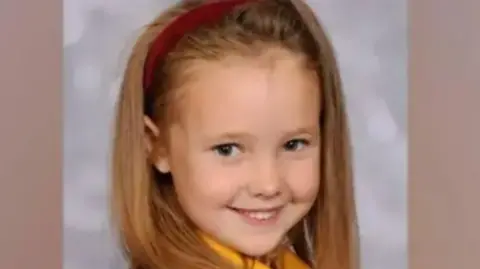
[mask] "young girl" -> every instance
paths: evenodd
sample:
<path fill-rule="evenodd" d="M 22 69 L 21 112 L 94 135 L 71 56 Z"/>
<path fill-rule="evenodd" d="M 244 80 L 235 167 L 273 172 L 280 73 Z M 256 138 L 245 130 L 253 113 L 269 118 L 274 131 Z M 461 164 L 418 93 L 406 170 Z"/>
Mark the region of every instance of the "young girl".
<path fill-rule="evenodd" d="M 149 25 L 136 44 L 127 65 L 119 99 L 113 159 L 113 213 L 131 269 L 230 269 L 234 268 L 273 269 L 351 269 L 357 266 L 357 241 L 348 134 L 340 79 L 332 47 L 310 8 L 301 0 L 225 0 L 221 1 L 183 1 L 162 14 Z"/>

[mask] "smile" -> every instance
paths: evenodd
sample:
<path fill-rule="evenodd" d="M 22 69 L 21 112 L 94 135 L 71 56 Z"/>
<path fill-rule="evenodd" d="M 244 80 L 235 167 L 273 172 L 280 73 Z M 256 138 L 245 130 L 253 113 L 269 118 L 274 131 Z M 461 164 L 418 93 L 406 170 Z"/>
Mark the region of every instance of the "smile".
<path fill-rule="evenodd" d="M 264 209 L 249 209 L 233 208 L 229 208 L 238 214 L 248 223 L 252 225 L 256 225 L 275 224 L 278 219 L 282 211 L 283 207 L 274 207 L 276 208 Z"/>

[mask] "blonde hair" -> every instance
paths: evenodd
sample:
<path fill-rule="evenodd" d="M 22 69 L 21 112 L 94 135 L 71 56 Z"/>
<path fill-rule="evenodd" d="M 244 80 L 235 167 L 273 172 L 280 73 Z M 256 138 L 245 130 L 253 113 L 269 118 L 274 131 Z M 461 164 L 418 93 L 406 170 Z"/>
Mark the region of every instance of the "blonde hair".
<path fill-rule="evenodd" d="M 142 85 L 145 61 L 152 43 L 158 35 L 172 20 L 207 1 L 183 1 L 164 12 L 147 26 L 135 45 L 127 64 L 119 97 L 113 150 L 112 181 L 112 214 L 124 248 L 132 269 L 200 269 L 229 268 L 228 264 L 215 254 L 194 231 L 194 226 L 184 214 L 177 202 L 170 175 L 158 173 L 152 166 L 145 144 L 146 132 L 144 122 L 145 113 L 161 126 L 165 126 L 172 116 L 169 112 L 173 102 L 172 94 L 179 85 L 179 76 L 185 76 L 184 67 L 196 59 L 218 60 L 230 53 L 258 53 L 259 48 L 264 51 L 274 46 L 284 48 L 307 58 L 310 68 L 317 72 L 320 82 L 319 89 L 322 95 L 322 111 L 318 118 L 322 133 L 321 160 L 319 166 L 321 170 L 320 188 L 316 202 L 305 218 L 293 228 L 289 239 L 297 255 L 314 269 L 354 269 L 358 265 L 357 234 L 349 138 L 342 87 L 333 48 L 325 32 L 309 7 L 301 0 L 258 0 L 241 5 L 216 24 L 211 26 L 203 26 L 183 37 L 156 68 L 152 94 L 146 98 Z M 147 99 L 151 101 L 150 110 L 145 109 Z"/>

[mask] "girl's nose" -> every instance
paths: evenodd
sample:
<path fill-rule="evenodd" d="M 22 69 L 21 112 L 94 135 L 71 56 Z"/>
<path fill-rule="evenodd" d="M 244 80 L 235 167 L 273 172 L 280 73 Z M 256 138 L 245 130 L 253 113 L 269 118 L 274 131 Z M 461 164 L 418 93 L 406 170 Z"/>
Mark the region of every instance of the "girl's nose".
<path fill-rule="evenodd" d="M 275 158 L 271 158 L 273 159 L 263 160 L 258 162 L 256 168 L 253 172 L 253 175 L 249 182 L 248 187 L 249 192 L 252 196 L 265 199 L 269 199 L 277 196 L 281 193 L 281 189 L 283 182 L 280 170 L 280 166 Z"/>

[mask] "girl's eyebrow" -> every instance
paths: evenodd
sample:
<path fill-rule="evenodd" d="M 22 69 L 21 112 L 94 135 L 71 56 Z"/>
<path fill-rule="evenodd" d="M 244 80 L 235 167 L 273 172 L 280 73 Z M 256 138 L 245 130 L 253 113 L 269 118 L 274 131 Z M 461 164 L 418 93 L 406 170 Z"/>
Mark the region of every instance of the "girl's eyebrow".
<path fill-rule="evenodd" d="M 254 141 L 258 139 L 252 134 L 245 132 L 237 131 L 239 132 L 232 131 L 223 132 L 218 134 L 208 134 L 205 136 L 207 140 L 212 141 L 222 141 L 220 140 L 229 141 Z M 313 136 L 318 135 L 319 131 L 319 126 L 313 125 L 315 126 L 303 126 L 295 128 L 291 130 L 284 131 L 282 137 L 284 138 L 293 137 L 298 135 L 307 134 Z"/>
<path fill-rule="evenodd" d="M 215 134 L 206 134 L 205 136 L 206 140 L 213 142 L 224 141 L 252 141 L 256 140 L 255 136 L 246 132 L 245 132 L 226 131 L 228 132 L 222 132 Z"/>
<path fill-rule="evenodd" d="M 315 125 L 313 126 L 304 126 L 298 127 L 292 130 L 285 131 L 285 137 L 290 137 L 302 134 L 317 135 L 319 132 L 319 126 Z"/>

